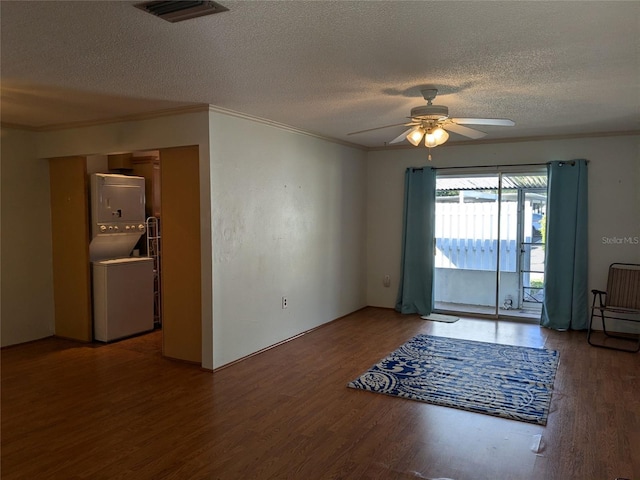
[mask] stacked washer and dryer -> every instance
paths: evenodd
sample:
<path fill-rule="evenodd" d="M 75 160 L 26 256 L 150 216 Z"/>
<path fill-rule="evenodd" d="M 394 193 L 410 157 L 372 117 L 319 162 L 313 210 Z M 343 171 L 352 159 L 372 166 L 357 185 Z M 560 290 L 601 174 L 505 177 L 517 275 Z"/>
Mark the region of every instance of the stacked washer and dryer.
<path fill-rule="evenodd" d="M 90 179 L 91 217 L 91 239 L 89 248 L 92 265 L 94 329 L 94 340 L 108 342 L 153 330 L 154 326 L 154 263 L 153 258 L 130 256 L 137 242 L 145 232 L 145 179 L 140 177 L 111 174 L 92 174 Z"/>

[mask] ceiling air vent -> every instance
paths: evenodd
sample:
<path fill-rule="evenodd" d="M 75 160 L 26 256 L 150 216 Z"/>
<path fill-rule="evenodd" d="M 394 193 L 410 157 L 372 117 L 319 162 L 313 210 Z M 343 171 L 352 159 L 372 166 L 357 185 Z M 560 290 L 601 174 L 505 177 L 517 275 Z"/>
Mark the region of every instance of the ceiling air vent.
<path fill-rule="evenodd" d="M 183 21 L 189 19 L 223 12 L 229 9 L 213 1 L 190 1 L 182 0 L 180 1 L 150 1 L 136 4 L 135 7 L 152 14 L 172 23 Z"/>

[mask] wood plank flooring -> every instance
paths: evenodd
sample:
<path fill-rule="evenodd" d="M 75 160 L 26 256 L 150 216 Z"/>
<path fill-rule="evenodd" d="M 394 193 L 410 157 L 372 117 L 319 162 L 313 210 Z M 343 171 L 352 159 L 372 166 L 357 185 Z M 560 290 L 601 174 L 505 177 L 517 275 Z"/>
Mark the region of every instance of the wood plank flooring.
<path fill-rule="evenodd" d="M 106 345 L 88 345 L 52 338 L 2 350 L 1 447 L 1 478 L 8 479 L 222 479 L 226 480 L 299 479 L 408 479 L 447 478 L 457 480 L 505 479 L 540 480 L 640 478 L 640 355 L 589 347 L 585 332 L 555 332 L 531 324 L 465 319 L 449 324 L 426 321 L 385 309 L 367 308 L 270 350 L 213 373 L 160 357 L 161 332 Z M 345 384 L 417 333 L 527 346 L 553 348 L 561 352 L 548 423 L 545 427 L 349 389 Z M 541 448 L 535 453 L 537 436 L 541 434 Z"/>

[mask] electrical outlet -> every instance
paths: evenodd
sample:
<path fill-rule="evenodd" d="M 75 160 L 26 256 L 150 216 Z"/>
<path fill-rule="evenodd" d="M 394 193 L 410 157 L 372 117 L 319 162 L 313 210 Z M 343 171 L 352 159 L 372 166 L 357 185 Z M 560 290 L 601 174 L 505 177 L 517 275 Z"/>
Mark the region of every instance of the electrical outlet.
<path fill-rule="evenodd" d="M 386 287 L 390 287 L 391 282 L 390 277 L 390 275 L 386 274 L 383 278 L 383 286 Z"/>
<path fill-rule="evenodd" d="M 283 296 L 281 300 L 282 300 L 282 309 L 286 309 L 288 306 L 288 301 L 287 297 Z"/>

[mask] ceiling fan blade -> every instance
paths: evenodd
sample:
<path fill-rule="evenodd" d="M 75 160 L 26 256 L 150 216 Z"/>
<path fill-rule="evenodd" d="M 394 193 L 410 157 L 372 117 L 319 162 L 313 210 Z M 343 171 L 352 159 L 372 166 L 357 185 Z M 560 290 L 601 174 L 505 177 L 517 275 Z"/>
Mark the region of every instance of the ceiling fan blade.
<path fill-rule="evenodd" d="M 394 124 L 385 126 L 368 129 L 353 132 L 346 134 L 348 135 L 352 135 L 364 133 L 372 131 L 399 126 L 403 126 L 414 125 L 414 123 L 408 123 L 404 122 L 402 123 Z"/>
<path fill-rule="evenodd" d="M 486 133 L 454 123 L 447 123 L 441 125 L 443 129 L 474 139 L 478 139 L 483 137 L 487 135 Z"/>
<path fill-rule="evenodd" d="M 502 126 L 513 126 L 516 124 L 511 120 L 507 119 L 491 118 L 451 118 L 452 121 L 458 124 L 479 125 Z"/>
<path fill-rule="evenodd" d="M 391 144 L 398 143 L 406 139 L 407 135 L 413 130 L 413 127 L 411 127 L 400 135 L 388 143 Z"/>

